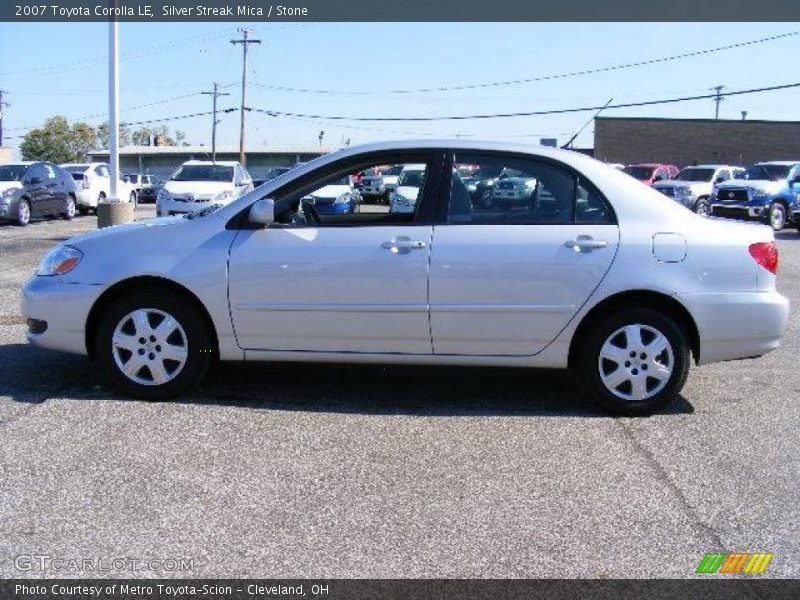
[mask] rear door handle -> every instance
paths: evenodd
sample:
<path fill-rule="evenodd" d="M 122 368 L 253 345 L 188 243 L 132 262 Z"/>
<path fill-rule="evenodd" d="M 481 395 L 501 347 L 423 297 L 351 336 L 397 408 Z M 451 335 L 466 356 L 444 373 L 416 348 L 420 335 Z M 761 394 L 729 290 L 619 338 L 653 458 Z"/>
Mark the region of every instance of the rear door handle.
<path fill-rule="evenodd" d="M 423 249 L 427 246 L 424 241 L 414 240 L 404 236 L 401 236 L 388 241 L 386 241 L 381 244 L 381 248 L 389 250 L 394 254 L 407 254 L 412 250 Z"/>
<path fill-rule="evenodd" d="M 604 240 L 596 240 L 587 235 L 581 235 L 574 239 L 566 241 L 564 244 L 566 247 L 571 248 L 577 252 L 590 252 L 596 249 L 606 248 L 608 243 Z"/>

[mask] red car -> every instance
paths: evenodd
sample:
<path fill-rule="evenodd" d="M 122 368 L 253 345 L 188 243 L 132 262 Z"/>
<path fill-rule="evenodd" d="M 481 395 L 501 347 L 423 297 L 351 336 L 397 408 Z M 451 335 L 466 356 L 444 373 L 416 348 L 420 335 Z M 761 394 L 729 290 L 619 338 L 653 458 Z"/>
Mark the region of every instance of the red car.
<path fill-rule="evenodd" d="M 661 180 L 670 179 L 677 175 L 679 168 L 673 165 L 668 165 L 656 163 L 641 163 L 643 164 L 628 165 L 622 171 L 647 185 L 651 185 L 656 182 Z"/>

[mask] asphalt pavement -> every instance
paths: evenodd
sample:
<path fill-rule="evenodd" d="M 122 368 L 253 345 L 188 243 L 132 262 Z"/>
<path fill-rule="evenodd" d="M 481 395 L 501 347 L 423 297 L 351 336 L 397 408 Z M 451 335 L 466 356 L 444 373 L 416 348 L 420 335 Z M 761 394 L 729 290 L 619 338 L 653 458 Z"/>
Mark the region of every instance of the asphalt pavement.
<path fill-rule="evenodd" d="M 612 418 L 582 400 L 569 373 L 537 370 L 330 365 L 224 365 L 202 390 L 178 402 L 150 403 L 123 399 L 87 359 L 36 349 L 26 344 L 18 290 L 51 245 L 96 226 L 95 217 L 37 222 L 25 228 L 0 224 L 0 577 L 97 576 L 93 571 L 19 570 L 15 557 L 33 555 L 70 558 L 192 559 L 191 572 L 121 570 L 98 575 L 156 577 L 514 577 L 691 577 L 706 551 L 773 552 L 767 576 L 800 578 L 800 368 L 800 319 L 794 310 L 783 347 L 763 358 L 692 368 L 681 400 L 661 414 L 645 419 Z M 800 299 L 800 233 L 788 229 L 778 235 L 781 258 L 779 286 L 797 307 Z M 143 207 L 139 216 L 152 216 L 153 207 Z"/>

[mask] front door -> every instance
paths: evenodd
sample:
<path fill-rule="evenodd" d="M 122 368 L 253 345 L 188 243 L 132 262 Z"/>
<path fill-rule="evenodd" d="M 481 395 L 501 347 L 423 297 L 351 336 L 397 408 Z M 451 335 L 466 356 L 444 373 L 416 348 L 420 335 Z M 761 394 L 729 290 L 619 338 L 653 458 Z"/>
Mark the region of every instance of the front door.
<path fill-rule="evenodd" d="M 531 355 L 539 352 L 559 334 L 603 279 L 614 258 L 619 236 L 612 210 L 591 184 L 567 168 L 551 161 L 500 154 L 456 156 L 456 167 L 476 164 L 479 168 L 466 187 L 455 169 L 446 224 L 436 226 L 433 235 L 430 283 L 431 329 L 435 354 L 476 355 Z M 482 202 L 470 189 L 484 189 L 471 180 L 492 179 L 502 172 L 513 172 L 514 176 L 496 180 L 493 193 L 502 194 L 502 202 Z"/>
<path fill-rule="evenodd" d="M 422 218 L 421 206 L 428 206 L 430 191 L 411 194 L 402 210 L 394 211 L 379 199 L 366 203 L 352 184 L 351 175 L 370 165 L 346 162 L 339 170 L 297 180 L 270 194 L 276 200 L 276 223 L 267 228 L 239 230 L 230 250 L 229 269 L 229 304 L 238 345 L 249 350 L 428 354 L 432 352 L 428 311 L 428 270 L 433 226 Z M 426 170 L 430 170 L 434 156 L 414 157 L 414 163 L 426 162 Z"/>

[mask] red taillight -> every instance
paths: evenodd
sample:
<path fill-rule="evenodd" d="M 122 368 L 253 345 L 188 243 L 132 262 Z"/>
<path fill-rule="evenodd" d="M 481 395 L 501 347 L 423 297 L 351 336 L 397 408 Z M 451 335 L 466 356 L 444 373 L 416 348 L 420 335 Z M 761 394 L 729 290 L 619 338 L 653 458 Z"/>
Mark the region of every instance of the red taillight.
<path fill-rule="evenodd" d="M 778 251 L 775 241 L 771 242 L 762 242 L 751 244 L 748 249 L 750 254 L 757 263 L 775 275 L 778 268 Z"/>

